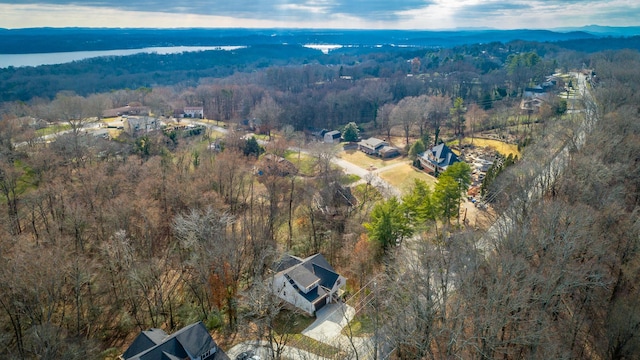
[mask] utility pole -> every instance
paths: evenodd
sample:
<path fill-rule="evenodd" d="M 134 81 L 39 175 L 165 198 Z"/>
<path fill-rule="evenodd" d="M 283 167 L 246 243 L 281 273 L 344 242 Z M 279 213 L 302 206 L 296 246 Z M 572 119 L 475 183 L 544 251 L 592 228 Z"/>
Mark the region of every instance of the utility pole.
<path fill-rule="evenodd" d="M 374 292 L 374 317 L 374 360 L 378 360 L 378 346 L 379 348 L 378 342 L 379 344 L 378 335 L 378 305 L 377 286 L 377 282 L 375 281 L 373 282 Z"/>

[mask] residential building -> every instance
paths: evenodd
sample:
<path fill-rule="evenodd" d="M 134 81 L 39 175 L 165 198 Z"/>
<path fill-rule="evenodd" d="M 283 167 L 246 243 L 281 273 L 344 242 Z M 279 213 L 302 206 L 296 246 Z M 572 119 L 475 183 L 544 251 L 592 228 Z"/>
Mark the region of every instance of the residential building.
<path fill-rule="evenodd" d="M 154 328 L 141 332 L 127 349 L 120 357 L 123 360 L 208 360 L 229 360 L 229 357 L 217 345 L 210 335 L 205 326 L 201 321 L 187 326 L 168 336 L 162 329 Z"/>
<path fill-rule="evenodd" d="M 145 116 L 129 116 L 124 119 L 124 130 L 129 136 L 135 137 L 143 135 L 150 132 L 156 131 L 161 129 L 161 123 L 159 119 L 153 117 Z"/>
<path fill-rule="evenodd" d="M 341 138 L 341 132 L 336 130 L 332 131 L 330 131 L 325 133 L 323 137 L 325 143 L 339 143 Z"/>
<path fill-rule="evenodd" d="M 382 158 L 389 158 L 394 157 L 400 155 L 400 152 L 398 148 L 390 146 L 384 146 L 383 148 L 378 151 L 378 155 Z"/>
<path fill-rule="evenodd" d="M 385 146 L 389 146 L 389 143 L 383 140 L 374 137 L 370 137 L 370 138 L 363 140 L 358 143 L 358 149 L 363 152 L 370 155 L 378 155 L 379 150 L 381 150 Z"/>
<path fill-rule="evenodd" d="M 183 113 L 185 118 L 200 118 L 200 119 L 204 118 L 204 114 L 203 107 L 185 107 Z"/>
<path fill-rule="evenodd" d="M 274 294 L 295 307 L 312 316 L 325 305 L 337 300 L 341 294 L 347 279 L 337 273 L 321 254 L 316 254 L 304 259 L 290 255 L 286 255 L 275 265 L 271 286 Z"/>
<path fill-rule="evenodd" d="M 443 172 L 449 166 L 460 161 L 457 155 L 448 147 L 443 143 L 442 143 L 418 155 L 418 159 L 421 165 L 426 172 L 435 174 Z"/>

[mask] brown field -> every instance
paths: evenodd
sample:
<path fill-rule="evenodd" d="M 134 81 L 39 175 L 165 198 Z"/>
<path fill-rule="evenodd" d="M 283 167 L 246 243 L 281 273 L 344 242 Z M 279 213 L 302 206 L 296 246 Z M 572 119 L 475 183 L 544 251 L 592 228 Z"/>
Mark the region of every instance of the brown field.
<path fill-rule="evenodd" d="M 336 156 L 347 161 L 364 169 L 373 170 L 378 169 L 401 162 L 406 161 L 404 157 L 397 157 L 389 159 L 383 159 L 376 157 L 370 156 L 360 151 L 356 150 L 348 150 L 340 152 L 340 153 Z"/>
<path fill-rule="evenodd" d="M 404 164 L 395 166 L 387 170 L 382 170 L 379 174 L 379 176 L 393 186 L 397 187 L 403 193 L 408 192 L 414 183 L 415 178 L 425 181 L 429 185 L 433 187 L 437 181 L 437 179 L 427 174 L 423 171 L 416 169 L 408 162 Z"/>
<path fill-rule="evenodd" d="M 510 154 L 520 156 L 520 152 L 519 152 L 516 144 L 510 144 L 496 140 L 485 139 L 473 138 L 473 146 L 484 147 L 489 147 L 494 149 L 504 156 L 508 156 Z M 464 138 L 463 141 L 464 144 L 471 144 L 471 138 Z"/>

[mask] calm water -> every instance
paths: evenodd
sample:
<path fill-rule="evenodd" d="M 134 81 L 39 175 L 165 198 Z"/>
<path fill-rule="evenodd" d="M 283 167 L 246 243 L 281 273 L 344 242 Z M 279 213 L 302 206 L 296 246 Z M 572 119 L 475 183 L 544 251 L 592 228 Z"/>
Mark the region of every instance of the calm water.
<path fill-rule="evenodd" d="M 174 47 L 153 47 L 138 49 L 115 50 L 101 51 L 84 51 L 72 52 L 50 53 L 24 54 L 0 54 L 0 68 L 6 68 L 10 66 L 17 67 L 46 65 L 59 64 L 91 58 L 105 56 L 123 56 L 141 53 L 171 54 L 178 53 L 211 50 L 234 50 L 246 47 L 244 46 L 178 46 Z"/>

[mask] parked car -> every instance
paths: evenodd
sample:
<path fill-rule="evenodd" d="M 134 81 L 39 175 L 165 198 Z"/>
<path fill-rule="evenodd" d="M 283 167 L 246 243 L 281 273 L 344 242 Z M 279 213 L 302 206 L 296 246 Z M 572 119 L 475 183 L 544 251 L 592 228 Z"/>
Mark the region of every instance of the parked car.
<path fill-rule="evenodd" d="M 236 357 L 236 360 L 261 360 L 260 356 L 254 353 L 256 352 L 249 350 L 251 351 L 247 351 L 243 352 Z"/>

